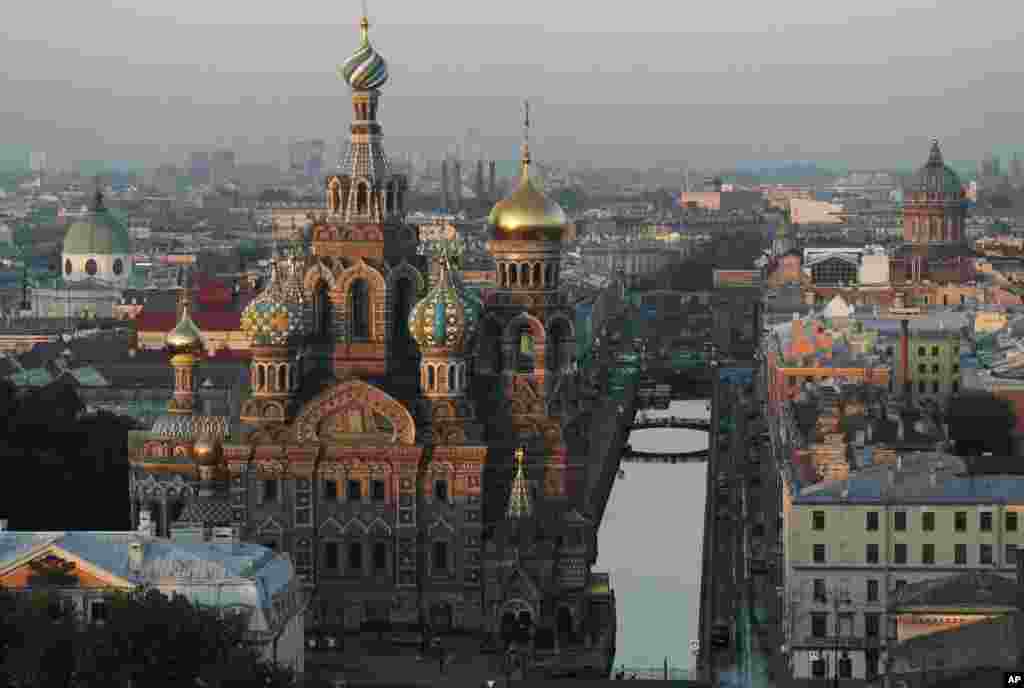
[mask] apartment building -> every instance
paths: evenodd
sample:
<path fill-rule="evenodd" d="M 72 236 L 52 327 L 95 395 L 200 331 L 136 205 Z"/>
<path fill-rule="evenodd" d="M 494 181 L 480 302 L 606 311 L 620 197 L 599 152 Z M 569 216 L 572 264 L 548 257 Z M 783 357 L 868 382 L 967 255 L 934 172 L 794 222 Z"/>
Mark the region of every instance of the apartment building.
<path fill-rule="evenodd" d="M 1024 475 L 986 474 L 957 457 L 934 454 L 901 455 L 895 464 L 864 468 L 845 480 L 811 486 L 792 496 L 784 510 L 785 630 L 794 678 L 844 678 L 873 679 L 885 668 L 887 646 L 897 641 L 897 619 L 885 613 L 903 587 L 972 570 L 984 570 L 1013 580 L 1016 575 L 1016 548 L 1024 544 Z"/>

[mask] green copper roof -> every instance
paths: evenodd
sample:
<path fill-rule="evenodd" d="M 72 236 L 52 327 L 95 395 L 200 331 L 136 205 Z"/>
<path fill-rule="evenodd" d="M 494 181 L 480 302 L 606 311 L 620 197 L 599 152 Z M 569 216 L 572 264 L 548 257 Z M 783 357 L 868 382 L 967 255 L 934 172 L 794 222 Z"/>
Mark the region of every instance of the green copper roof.
<path fill-rule="evenodd" d="M 63 247 L 64 253 L 81 255 L 88 254 L 110 255 L 115 254 L 129 254 L 131 250 L 130 236 L 125 226 L 108 210 L 104 208 L 93 212 L 88 218 L 72 224 L 66 234 Z"/>

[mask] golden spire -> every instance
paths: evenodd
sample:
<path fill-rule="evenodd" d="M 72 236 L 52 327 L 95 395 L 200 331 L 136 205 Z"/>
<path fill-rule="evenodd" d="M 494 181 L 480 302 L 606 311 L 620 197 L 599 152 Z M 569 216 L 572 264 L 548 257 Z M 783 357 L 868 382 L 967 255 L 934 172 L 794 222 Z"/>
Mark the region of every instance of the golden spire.
<path fill-rule="evenodd" d="M 529 174 L 528 170 L 531 161 L 529 147 L 529 133 L 530 123 L 529 102 L 526 98 L 524 101 L 524 118 L 523 135 L 522 158 L 521 164 L 522 166 L 522 178 L 528 178 Z"/>
<path fill-rule="evenodd" d="M 516 467 L 510 493 L 507 514 L 508 518 L 522 518 L 530 515 L 532 510 L 530 501 L 528 485 L 523 464 L 525 451 L 522 447 L 515 449 L 515 459 Z"/>
<path fill-rule="evenodd" d="M 362 43 L 365 44 L 369 42 L 368 33 L 370 24 L 368 17 L 367 0 L 362 0 L 362 17 L 360 22 Z"/>

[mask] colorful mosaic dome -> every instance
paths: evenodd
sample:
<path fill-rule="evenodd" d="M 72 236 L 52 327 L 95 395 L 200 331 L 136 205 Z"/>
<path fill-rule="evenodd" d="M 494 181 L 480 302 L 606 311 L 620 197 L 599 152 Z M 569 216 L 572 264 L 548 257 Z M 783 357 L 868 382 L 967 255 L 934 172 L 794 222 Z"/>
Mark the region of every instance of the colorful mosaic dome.
<path fill-rule="evenodd" d="M 409 317 L 410 334 L 421 349 L 442 348 L 460 351 L 471 336 L 483 313 L 483 305 L 479 298 L 463 286 L 456 277 L 445 255 L 442 264 L 441 274 L 437 285 L 430 290 L 425 297 L 414 306 Z"/>
<path fill-rule="evenodd" d="M 264 291 L 245 307 L 241 316 L 241 328 L 251 339 L 254 344 L 275 346 L 284 345 L 294 338 L 305 335 L 302 296 L 290 293 L 277 265 L 273 262 L 270 283 Z M 296 266 L 292 264 L 293 272 Z"/>
<path fill-rule="evenodd" d="M 368 38 L 369 23 L 367 18 L 363 17 L 361 24 L 361 31 L 362 35 L 360 47 L 339 67 L 339 73 L 353 90 L 366 91 L 377 89 L 384 85 L 388 79 L 388 73 L 386 61 L 372 46 Z"/>

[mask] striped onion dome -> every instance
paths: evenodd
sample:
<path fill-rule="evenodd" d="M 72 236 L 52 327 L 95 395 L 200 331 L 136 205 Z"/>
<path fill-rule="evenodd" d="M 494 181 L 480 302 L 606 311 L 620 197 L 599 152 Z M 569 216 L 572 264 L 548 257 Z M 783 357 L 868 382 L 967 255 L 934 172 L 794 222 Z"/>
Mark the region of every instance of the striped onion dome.
<path fill-rule="evenodd" d="M 364 16 L 361 22 L 361 43 L 358 49 L 339 67 L 339 73 L 353 90 L 366 91 L 377 89 L 384 85 L 388 79 L 388 71 L 386 61 L 372 46 L 368 38 L 369 20 Z"/>
<path fill-rule="evenodd" d="M 411 310 L 409 318 L 409 330 L 420 349 L 445 348 L 460 353 L 472 335 L 483 312 L 483 303 L 457 279 L 446 254 L 442 258 L 440 280 Z"/>
<path fill-rule="evenodd" d="M 303 298 L 301 292 L 295 293 L 294 285 L 286 281 L 276 261 L 271 264 L 271 275 L 270 282 L 264 291 L 246 306 L 241 315 L 241 328 L 254 344 L 266 346 L 282 346 L 305 334 L 303 311 Z M 296 266 L 291 265 L 293 272 Z"/>

